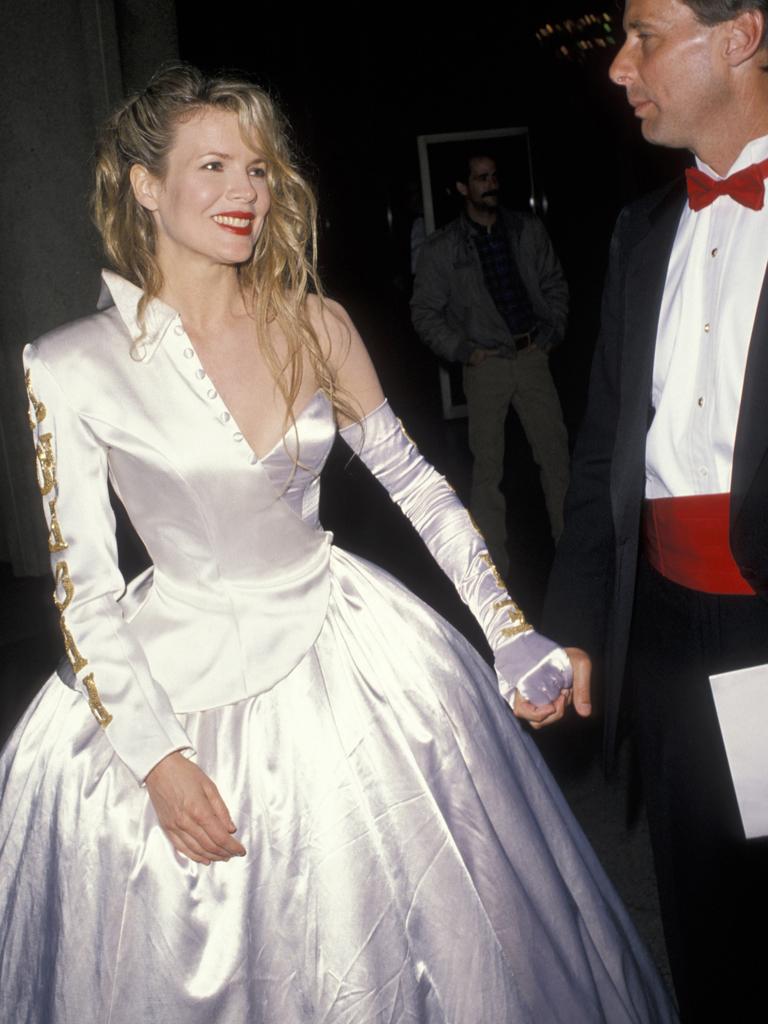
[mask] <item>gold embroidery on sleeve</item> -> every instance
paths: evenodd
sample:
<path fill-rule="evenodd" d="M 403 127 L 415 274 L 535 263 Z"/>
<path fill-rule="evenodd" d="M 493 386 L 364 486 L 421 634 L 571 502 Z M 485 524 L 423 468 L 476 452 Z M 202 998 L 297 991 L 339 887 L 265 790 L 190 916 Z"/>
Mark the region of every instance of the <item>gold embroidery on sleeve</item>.
<path fill-rule="evenodd" d="M 25 383 L 28 396 L 31 405 L 34 411 L 34 419 L 30 414 L 29 419 L 30 426 L 32 430 L 47 417 L 47 411 L 45 405 L 36 398 L 32 389 L 30 370 L 25 371 Z"/>
<path fill-rule="evenodd" d="M 88 665 L 88 661 L 81 655 L 67 626 L 63 616 L 58 620 L 64 642 L 65 650 L 74 672 L 77 673 L 83 668 Z"/>
<path fill-rule="evenodd" d="M 40 434 L 36 448 L 36 456 L 38 471 L 38 485 L 43 496 L 47 495 L 54 487 L 56 482 L 55 475 L 55 458 L 52 443 L 52 433 Z"/>
<path fill-rule="evenodd" d="M 56 553 L 68 548 L 68 544 L 64 539 L 57 517 L 56 510 L 56 503 L 57 499 L 53 498 L 48 504 L 50 516 L 50 525 L 48 539 L 48 548 L 50 553 Z"/>
<path fill-rule="evenodd" d="M 59 624 L 67 656 L 74 672 L 79 673 L 89 662 L 80 652 L 65 620 L 64 612 L 70 605 L 74 596 L 74 587 L 67 562 L 61 559 L 54 567 L 55 588 L 53 594 L 53 601 L 59 613 Z M 36 457 L 38 485 L 44 497 L 57 487 L 56 474 L 56 464 L 51 433 L 38 434 Z M 113 719 L 102 703 L 92 672 L 82 680 L 87 694 L 89 708 L 102 728 L 106 728 Z M 56 512 L 57 496 L 48 501 L 49 521 L 48 548 L 51 553 L 57 553 L 68 548 Z M 25 372 L 26 387 L 31 407 L 29 422 L 32 431 L 36 430 L 48 414 L 44 403 L 37 399 L 32 389 L 30 371 Z"/>
<path fill-rule="evenodd" d="M 53 594 L 53 601 L 61 615 L 70 604 L 74 593 L 74 589 L 66 561 L 60 561 L 56 563 L 54 571 L 54 576 L 56 588 Z M 58 595 L 59 587 L 64 591 L 64 598 L 60 599 Z"/>
<path fill-rule="evenodd" d="M 93 674 L 89 674 L 84 678 L 83 683 L 87 690 L 89 707 L 102 728 L 106 728 L 113 719 L 113 717 L 105 708 L 101 701 L 94 679 Z"/>

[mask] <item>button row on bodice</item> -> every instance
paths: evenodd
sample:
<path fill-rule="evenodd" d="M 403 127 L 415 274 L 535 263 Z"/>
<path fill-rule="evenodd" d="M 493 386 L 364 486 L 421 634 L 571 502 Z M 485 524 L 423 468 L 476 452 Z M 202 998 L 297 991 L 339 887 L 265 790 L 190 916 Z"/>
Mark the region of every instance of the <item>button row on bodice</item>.
<path fill-rule="evenodd" d="M 174 334 L 184 340 L 185 346 L 181 351 L 183 358 L 189 360 L 195 360 L 193 367 L 193 373 L 194 381 L 201 383 L 207 379 L 207 373 L 200 363 L 179 318 L 173 328 Z M 212 386 L 208 386 L 204 393 L 207 401 L 215 403 L 216 417 L 219 423 L 224 426 L 231 422 L 235 426 L 231 413 L 225 406 L 216 389 Z M 237 429 L 232 435 L 233 442 L 240 445 L 244 440 L 244 435 Z M 253 465 L 259 462 L 258 458 L 254 455 L 250 460 Z"/>

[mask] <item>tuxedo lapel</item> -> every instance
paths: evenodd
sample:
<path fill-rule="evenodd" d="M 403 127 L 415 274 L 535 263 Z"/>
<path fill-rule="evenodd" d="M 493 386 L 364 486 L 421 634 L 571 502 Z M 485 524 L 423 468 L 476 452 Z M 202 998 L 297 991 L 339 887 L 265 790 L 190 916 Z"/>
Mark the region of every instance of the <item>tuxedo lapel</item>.
<path fill-rule="evenodd" d="M 659 317 L 669 261 L 684 203 L 684 188 L 681 182 L 676 182 L 637 224 L 627 239 L 624 348 L 622 353 L 620 415 L 617 429 L 616 452 L 631 453 L 631 457 L 615 460 L 613 480 L 614 513 L 620 518 L 622 510 L 635 506 L 638 488 L 644 489 L 644 468 L 639 474 L 637 465 L 641 460 L 644 466 L 646 436 L 652 418 L 651 395 L 655 346 Z"/>
<path fill-rule="evenodd" d="M 732 499 L 732 521 L 736 520 L 741 510 L 743 502 L 758 469 L 768 450 L 768 411 L 766 407 L 766 385 L 768 381 L 768 269 L 763 282 L 750 344 L 744 380 L 735 443 L 731 489 Z"/>

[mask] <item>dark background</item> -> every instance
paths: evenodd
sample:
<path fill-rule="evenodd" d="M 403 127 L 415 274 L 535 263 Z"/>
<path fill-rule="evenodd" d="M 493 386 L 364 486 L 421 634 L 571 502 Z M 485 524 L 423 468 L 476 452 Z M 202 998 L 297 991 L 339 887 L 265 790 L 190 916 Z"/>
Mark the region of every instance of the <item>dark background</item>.
<path fill-rule="evenodd" d="M 209 72 L 231 67 L 249 73 L 277 98 L 290 118 L 301 159 L 319 191 L 321 218 L 321 268 L 327 291 L 348 306 L 367 340 L 390 400 L 403 408 L 427 452 L 466 495 L 466 471 L 451 458 L 465 446 L 461 425 L 447 426 L 432 442 L 431 423 L 439 416 L 436 363 L 410 329 L 407 304 L 410 292 L 409 233 L 414 211 L 412 196 L 419 177 L 416 138 L 421 134 L 526 126 L 530 133 L 537 204 L 559 254 L 572 292 L 569 337 L 551 360 L 572 437 L 583 412 L 589 366 L 598 328 L 600 295 L 611 230 L 620 206 L 679 173 L 688 156 L 647 146 L 621 89 L 608 82 L 608 68 L 621 42 L 621 7 L 610 0 L 533 0 L 503 7 L 464 7 L 458 15 L 415 10 L 369 9 L 367 16 L 304 12 L 288 26 L 284 9 L 260 10 L 252 26 L 212 21 L 209 12 L 177 9 L 179 55 Z M 508 491 L 513 542 L 513 587 L 536 615 L 551 553 L 536 474 L 518 424 L 510 417 Z M 341 522 L 342 540 L 360 548 L 364 523 L 356 522 L 356 537 Z M 394 565 L 415 586 L 426 570 Z"/>
<path fill-rule="evenodd" d="M 413 211 L 408 192 L 418 180 L 416 135 L 516 126 L 529 127 L 538 201 L 547 200 L 546 223 L 563 263 L 572 290 L 572 330 L 555 366 L 570 383 L 563 396 L 571 423 L 578 421 L 583 401 L 585 375 L 596 332 L 600 293 L 610 232 L 618 210 L 626 202 L 675 175 L 687 158 L 645 145 L 622 90 L 609 83 L 607 71 L 621 39 L 621 8 L 611 0 L 524 0 L 513 5 L 479 8 L 468 5 L 457 15 L 386 7 L 343 15 L 319 9 L 288 20 L 284 7 L 260 8 L 251 20 L 246 5 L 229 5 L 227 19 L 212 19 L 208 8 L 193 11 L 180 4 L 177 13 L 180 56 L 208 71 L 230 68 L 246 71 L 278 98 L 293 125 L 297 146 L 320 194 L 322 271 L 328 290 L 354 304 L 356 295 L 381 291 L 393 283 L 408 290 L 408 237 Z M 594 17 L 598 24 L 584 24 L 584 15 Z M 539 39 L 548 24 L 554 32 Z"/>
<path fill-rule="evenodd" d="M 679 173 L 689 157 L 646 145 L 622 91 L 608 81 L 608 67 L 621 42 L 621 8 L 611 0 L 521 0 L 505 5 L 463 5 L 456 13 L 383 5 L 312 9 L 238 2 L 197 7 L 171 0 L 30 0 L 9 13 L 0 40 L 2 180 L 0 207 L 5 239 L 0 249 L 0 365 L 5 397 L 0 417 L 0 739 L 8 733 L 60 654 L 20 368 L 20 348 L 45 330 L 92 310 L 98 290 L 99 244 L 88 219 L 89 163 L 96 127 L 125 94 L 140 87 L 163 58 L 178 56 L 210 72 L 227 69 L 243 71 L 276 96 L 289 119 L 302 163 L 318 190 L 320 205 L 320 261 L 327 292 L 347 305 L 365 338 L 392 404 L 426 454 L 466 498 L 470 472 L 465 422 L 441 420 L 436 363 L 409 326 L 409 237 L 418 178 L 417 135 L 525 126 L 530 132 L 537 205 L 562 261 L 571 292 L 570 331 L 551 360 L 572 438 L 584 409 L 589 365 L 598 330 L 600 295 L 612 225 L 621 206 Z M 626 759 L 617 783 L 604 784 L 597 768 L 600 714 L 588 723 L 573 720 L 536 736 L 562 787 L 662 967 L 664 960 L 643 821 L 628 833 L 624 823 L 638 808 Z M 321 516 L 341 544 L 387 567 L 482 646 L 475 625 L 402 517 L 377 492 L 378 485 L 337 444 L 325 472 Z M 508 422 L 507 471 L 512 591 L 535 624 L 552 554 L 543 502 L 527 445 L 513 415 Z M 123 526 L 120 553 L 128 576 L 143 562 L 140 545 Z"/>

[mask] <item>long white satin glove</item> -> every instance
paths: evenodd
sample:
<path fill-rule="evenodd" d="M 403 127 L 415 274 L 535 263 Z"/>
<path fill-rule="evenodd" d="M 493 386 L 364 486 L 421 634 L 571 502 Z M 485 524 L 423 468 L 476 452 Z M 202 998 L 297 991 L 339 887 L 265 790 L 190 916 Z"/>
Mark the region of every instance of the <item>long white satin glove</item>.
<path fill-rule="evenodd" d="M 386 401 L 360 422 L 344 428 L 340 435 L 382 484 L 409 519 L 480 625 L 493 652 L 501 695 L 512 705 L 515 691 L 526 700 L 538 705 L 549 704 L 573 683 L 570 663 L 564 651 L 550 640 L 534 631 L 507 592 L 504 584 L 488 553 L 485 541 L 451 486 L 424 458 Z"/>

